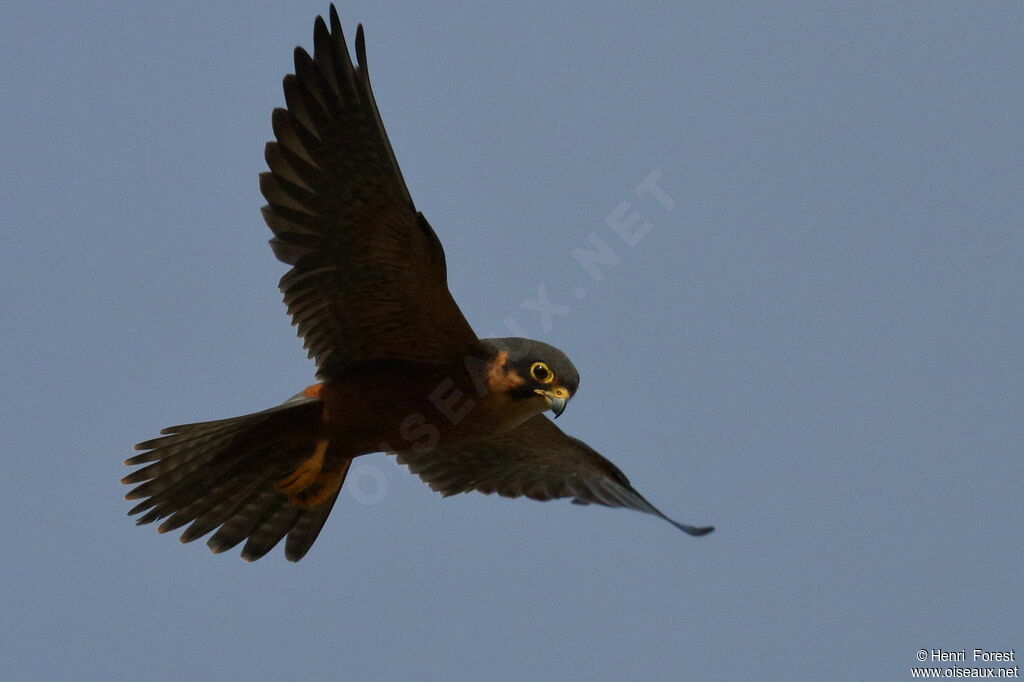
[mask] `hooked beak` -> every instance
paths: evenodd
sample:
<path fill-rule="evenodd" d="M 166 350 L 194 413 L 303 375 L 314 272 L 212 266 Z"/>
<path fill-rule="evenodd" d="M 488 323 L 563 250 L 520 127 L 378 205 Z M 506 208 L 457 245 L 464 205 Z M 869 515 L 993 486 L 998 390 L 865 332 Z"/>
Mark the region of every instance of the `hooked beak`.
<path fill-rule="evenodd" d="M 568 391 L 563 388 L 559 387 L 548 391 L 537 389 L 535 392 L 545 398 L 548 407 L 553 413 L 556 419 L 564 412 L 570 396 Z"/>

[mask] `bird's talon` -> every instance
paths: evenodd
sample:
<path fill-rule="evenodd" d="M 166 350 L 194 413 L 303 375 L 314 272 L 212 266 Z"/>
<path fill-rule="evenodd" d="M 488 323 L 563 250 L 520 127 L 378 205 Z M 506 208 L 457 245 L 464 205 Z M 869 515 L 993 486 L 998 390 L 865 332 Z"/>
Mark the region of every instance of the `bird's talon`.
<path fill-rule="evenodd" d="M 344 475 L 347 470 L 349 461 L 347 461 L 339 470 L 319 473 L 311 483 L 300 491 L 289 495 L 289 504 L 304 509 L 311 509 L 329 500 L 340 488 L 344 480 Z"/>
<path fill-rule="evenodd" d="M 292 496 L 300 493 L 314 483 L 320 474 L 323 466 L 325 453 L 329 443 L 328 439 L 319 439 L 312 455 L 300 462 L 290 474 L 280 479 L 277 483 L 278 490 L 287 495 Z"/>

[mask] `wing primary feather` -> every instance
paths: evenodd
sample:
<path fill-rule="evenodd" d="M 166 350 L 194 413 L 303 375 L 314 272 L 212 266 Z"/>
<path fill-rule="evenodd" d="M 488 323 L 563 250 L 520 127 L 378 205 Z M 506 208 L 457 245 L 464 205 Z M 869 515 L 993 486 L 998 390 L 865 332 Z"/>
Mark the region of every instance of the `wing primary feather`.
<path fill-rule="evenodd" d="M 282 82 L 288 112 L 296 134 L 301 135 L 300 131 L 304 131 L 318 142 L 323 142 L 320 138 L 315 120 L 307 109 L 309 102 L 300 84 L 297 76 L 293 74 L 286 75 Z"/>
<path fill-rule="evenodd" d="M 314 171 L 286 148 L 278 142 L 271 141 L 265 144 L 264 159 L 271 170 L 286 180 L 308 192 L 315 193 L 317 182 Z"/>
<path fill-rule="evenodd" d="M 344 106 L 345 99 L 339 85 L 338 70 L 334 61 L 331 46 L 331 37 L 322 16 L 317 16 L 314 23 L 314 53 L 313 58 L 323 75 L 325 80 L 331 88 L 333 93 Z"/>
<path fill-rule="evenodd" d="M 332 4 L 330 12 L 330 47 L 325 51 L 331 58 L 334 70 L 337 75 L 337 82 L 345 105 L 361 106 L 355 84 L 355 69 L 352 63 L 348 47 L 337 11 Z"/>
<path fill-rule="evenodd" d="M 413 201 L 401 171 L 381 118 L 370 83 L 363 26 L 359 24 L 357 28 L 356 45 L 358 68 L 356 73 L 357 77 L 357 87 L 365 107 L 371 114 L 391 160 L 394 172 L 409 208 L 415 210 Z"/>
<path fill-rule="evenodd" d="M 320 168 L 312 153 L 315 148 L 311 136 L 307 133 L 300 136 L 292 122 L 292 117 L 286 109 L 280 108 L 275 108 L 272 113 L 272 128 L 277 141 L 287 149 L 299 157 L 308 164 L 315 168 Z"/>
<path fill-rule="evenodd" d="M 295 72 L 305 98 L 310 105 L 309 112 L 318 118 L 317 127 L 318 131 L 329 121 L 340 114 L 342 105 L 319 66 L 304 48 L 296 47 L 294 53 Z"/>

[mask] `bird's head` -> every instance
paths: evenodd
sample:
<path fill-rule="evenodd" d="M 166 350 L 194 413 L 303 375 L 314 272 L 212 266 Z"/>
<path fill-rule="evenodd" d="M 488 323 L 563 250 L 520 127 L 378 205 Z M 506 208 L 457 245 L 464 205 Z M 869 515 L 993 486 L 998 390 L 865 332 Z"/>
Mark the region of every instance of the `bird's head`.
<path fill-rule="evenodd" d="M 544 401 L 539 411 L 549 408 L 558 418 L 579 386 L 579 374 L 567 356 L 561 351 L 543 342 L 517 337 L 484 340 L 494 348 L 499 362 L 494 366 L 504 374 L 500 379 L 506 383 L 508 393 L 512 399 L 520 401 Z"/>

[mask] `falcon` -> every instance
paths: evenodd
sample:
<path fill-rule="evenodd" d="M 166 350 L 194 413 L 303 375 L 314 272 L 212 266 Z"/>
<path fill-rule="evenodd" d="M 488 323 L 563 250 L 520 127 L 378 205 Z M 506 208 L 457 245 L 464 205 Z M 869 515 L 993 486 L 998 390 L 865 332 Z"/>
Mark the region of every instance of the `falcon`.
<path fill-rule="evenodd" d="M 629 508 L 657 516 L 696 537 L 714 530 L 675 522 L 649 503 L 616 466 L 582 442 L 562 432 L 544 413 L 561 414 L 579 386 L 579 373 L 565 354 L 544 342 L 521 338 L 478 339 L 448 290 L 444 250 L 433 228 L 415 207 L 382 124 L 369 79 L 362 25 L 357 28 L 354 65 L 334 5 L 327 21 L 316 17 L 312 56 L 299 46 L 294 53 L 295 71 L 283 80 L 286 106 L 272 111 L 274 137 L 264 151 L 269 170 L 260 175 L 264 218 L 274 236 L 269 242 L 277 259 L 292 267 L 278 283 L 288 312 L 317 368 L 317 382 L 278 406 L 254 414 L 162 429 L 161 436 L 134 446 L 142 452 L 126 460 L 128 466 L 144 465 L 121 480 L 134 487 L 125 498 L 139 501 L 129 512 L 140 525 L 160 520 L 159 533 L 183 528 L 182 543 L 213 533 L 207 544 L 215 554 L 245 543 L 240 555 L 249 562 L 263 557 L 284 538 L 286 559 L 297 562 L 308 553 L 332 510 L 354 458 L 374 452 L 390 452 L 433 489 L 446 496 L 471 491 L 540 500 L 571 498 L 574 503 Z"/>

